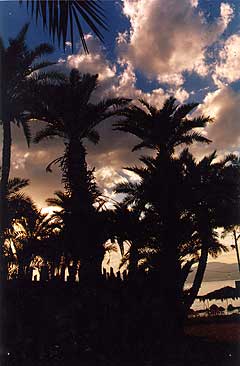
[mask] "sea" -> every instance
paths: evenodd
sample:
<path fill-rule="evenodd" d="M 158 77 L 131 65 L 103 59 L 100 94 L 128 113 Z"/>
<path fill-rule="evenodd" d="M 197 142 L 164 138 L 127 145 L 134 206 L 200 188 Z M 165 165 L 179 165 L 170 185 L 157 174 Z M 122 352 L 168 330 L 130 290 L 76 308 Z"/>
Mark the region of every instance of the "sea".
<path fill-rule="evenodd" d="M 231 299 L 223 300 L 214 300 L 202 302 L 200 300 L 196 299 L 192 307 L 195 310 L 202 310 L 206 309 L 213 304 L 216 304 L 217 306 L 221 306 L 227 309 L 228 305 L 232 304 L 232 306 L 236 307 L 240 306 L 240 298 L 235 300 Z M 200 289 L 198 295 L 205 295 L 208 293 L 227 286 L 234 287 L 235 289 L 235 281 L 233 280 L 223 280 L 225 281 L 220 281 L 202 282 L 201 288 Z M 191 283 L 188 283 L 186 287 L 191 287 Z"/>

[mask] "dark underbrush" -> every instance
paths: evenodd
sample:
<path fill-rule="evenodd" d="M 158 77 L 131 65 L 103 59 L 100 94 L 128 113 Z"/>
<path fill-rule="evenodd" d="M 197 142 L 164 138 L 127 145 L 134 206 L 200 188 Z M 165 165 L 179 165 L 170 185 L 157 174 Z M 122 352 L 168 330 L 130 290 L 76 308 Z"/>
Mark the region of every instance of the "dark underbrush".
<path fill-rule="evenodd" d="M 124 283 L 120 281 L 109 281 L 101 280 L 96 283 L 81 284 L 57 282 L 35 283 L 19 281 L 9 281 L 2 287 L 1 332 L 1 366 L 14 365 L 35 366 L 56 365 L 60 366 L 71 365 L 127 366 L 134 365 L 182 365 L 237 366 L 240 359 L 237 344 L 210 342 L 203 337 L 187 336 L 180 332 L 176 333 L 174 327 L 178 318 L 172 316 L 170 304 L 165 304 L 151 287 L 138 283 Z"/>

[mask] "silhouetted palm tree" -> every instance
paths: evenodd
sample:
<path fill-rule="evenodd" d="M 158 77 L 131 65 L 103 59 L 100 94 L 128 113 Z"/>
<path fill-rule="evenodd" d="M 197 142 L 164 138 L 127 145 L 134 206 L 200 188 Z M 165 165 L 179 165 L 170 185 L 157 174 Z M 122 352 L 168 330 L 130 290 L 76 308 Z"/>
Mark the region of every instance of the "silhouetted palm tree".
<path fill-rule="evenodd" d="M 16 177 L 8 180 L 8 184 L 7 191 L 7 196 L 8 220 L 6 223 L 5 233 L 5 237 L 7 241 L 4 246 L 4 252 L 5 265 L 13 260 L 15 263 L 18 259 L 16 249 L 14 245 L 16 245 L 15 238 L 16 233 L 15 231 L 18 220 L 25 218 L 32 217 L 37 214 L 37 209 L 30 197 L 29 197 L 20 190 L 28 186 L 29 182 L 28 180 Z M 3 275 L 7 276 L 7 272 Z"/>
<path fill-rule="evenodd" d="M 104 12 L 99 0 L 58 0 L 47 0 L 43 1 L 39 0 L 31 1 L 27 0 L 26 2 L 27 8 L 31 7 L 32 16 L 35 15 L 36 23 L 40 16 L 42 19 L 43 27 L 48 29 L 50 35 L 53 39 L 53 42 L 57 37 L 59 45 L 62 39 L 63 47 L 65 50 L 65 43 L 67 38 L 67 34 L 70 33 L 70 37 L 72 45 L 72 49 L 73 51 L 74 37 L 74 21 L 75 21 L 82 44 L 85 52 L 88 52 L 87 44 L 85 40 L 81 22 L 80 23 L 79 17 L 81 17 L 99 39 L 103 42 L 103 35 L 99 28 L 107 30 L 107 25 L 106 25 Z M 19 0 L 21 5 L 24 1 Z"/>
<path fill-rule="evenodd" d="M 198 130 L 205 127 L 207 123 L 212 120 L 208 117 L 202 116 L 194 118 L 188 116 L 198 104 L 188 104 L 179 106 L 174 98 L 168 98 L 161 109 L 155 108 L 144 101 L 140 100 L 141 106 L 131 105 L 118 114 L 126 118 L 114 124 L 116 130 L 127 132 L 139 137 L 140 141 L 133 149 L 149 148 L 155 150 L 157 154 L 154 158 L 146 157 L 141 158 L 145 167 L 134 167 L 130 170 L 139 175 L 141 182 L 134 184 L 121 185 L 116 191 L 126 194 L 128 189 L 131 196 L 126 198 L 140 206 L 145 216 L 154 217 L 153 239 L 161 250 L 161 265 L 159 278 L 166 276 L 167 280 L 162 282 L 162 292 L 168 294 L 168 302 L 172 304 L 172 310 L 176 325 L 181 321 L 181 302 L 182 292 L 181 285 L 180 247 L 183 239 L 181 233 L 182 223 L 181 219 L 182 209 L 179 203 L 182 186 L 182 165 L 174 155 L 176 148 L 196 142 L 207 143 L 211 142 Z"/>
<path fill-rule="evenodd" d="M 221 226 L 229 223 L 229 217 L 239 201 L 239 189 L 238 182 L 235 178 L 240 175 L 239 162 L 237 156 L 230 154 L 218 162 L 216 152 L 215 152 L 197 162 L 189 152 L 188 150 L 184 150 L 180 155 L 180 159 L 184 165 L 185 195 L 184 193 L 185 216 L 189 215 L 189 219 L 193 224 L 193 228 L 198 237 L 195 249 L 201 251 L 197 269 L 193 284 L 186 302 L 189 310 L 196 297 L 201 285 L 205 271 L 209 254 L 215 258 L 223 251 L 227 251 L 226 247 L 220 243 L 216 229 Z M 225 224 L 219 218 L 223 211 L 226 218 Z"/>
<path fill-rule="evenodd" d="M 142 141 L 131 150 L 134 151 L 143 148 L 148 148 L 156 150 L 158 154 L 165 154 L 172 155 L 176 147 L 183 145 L 190 145 L 194 142 L 208 143 L 211 141 L 199 132 L 193 130 L 203 128 L 211 121 L 211 118 L 202 116 L 194 118 L 189 118 L 189 114 L 197 107 L 197 103 L 178 105 L 175 98 L 171 97 L 166 100 L 166 101 L 161 109 L 156 108 L 140 98 L 141 108 L 133 104 L 122 110 L 117 114 L 126 118 L 114 124 L 116 130 L 122 131 L 133 134 Z"/>
<path fill-rule="evenodd" d="M 24 217 L 33 216 L 37 211 L 36 205 L 34 203 L 31 198 L 21 191 L 21 190 L 29 185 L 29 180 L 21 178 L 15 177 L 16 178 L 9 179 L 7 193 L 8 213 L 9 211 L 8 219 L 8 223 L 7 228 L 10 228 L 13 222 Z"/>
<path fill-rule="evenodd" d="M 1 77 L 1 84 L 0 84 L 2 100 L 1 101 L 1 113 L 0 118 L 3 128 L 2 171 L 0 189 L 0 231 L 1 251 L 4 232 L 8 218 L 6 195 L 10 169 L 12 136 L 11 135 L 11 124 L 14 123 L 22 127 L 29 146 L 31 136 L 28 121 L 30 115 L 26 100 L 29 95 L 29 87 L 38 79 L 44 79 L 46 74 L 36 76 L 35 72 L 53 64 L 52 62 L 41 61 L 35 62 L 42 56 L 52 53 L 53 49 L 50 45 L 44 43 L 32 50 L 29 50 L 26 45 L 26 36 L 29 25 L 25 25 L 15 39 L 9 39 L 9 46 L 5 49 L 2 38 L 0 39 Z"/>
<path fill-rule="evenodd" d="M 236 156 L 230 154 L 220 161 L 215 160 L 218 156 L 214 153 L 197 162 L 187 149 L 182 152 L 178 158 L 172 158 L 167 175 L 171 182 L 175 203 L 175 223 L 174 227 L 176 240 L 175 247 L 177 251 L 176 262 L 185 262 L 178 279 L 182 278 L 182 288 L 192 265 L 198 262 L 197 272 L 191 290 L 186 299 L 187 307 L 191 306 L 196 297 L 202 282 L 209 254 L 214 257 L 228 249 L 220 243 L 216 229 L 220 226 L 229 225 L 231 212 L 235 210 L 239 201 L 239 177 L 240 173 L 238 160 Z M 152 224 L 152 235 L 154 239 L 152 244 L 160 248 L 159 256 L 154 255 L 158 260 L 158 265 L 164 261 L 164 251 L 166 251 L 167 238 L 169 238 L 168 230 L 174 229 L 165 219 L 166 203 L 165 196 L 164 183 L 165 164 L 163 169 L 159 159 L 143 157 L 139 159 L 145 163 L 145 167 L 134 167 L 129 169 L 140 177 L 138 183 L 122 183 L 117 186 L 116 193 L 126 193 L 125 204 L 135 205 L 144 216 L 144 221 L 149 220 Z M 223 211 L 226 216 L 225 224 L 222 215 Z M 151 237 L 150 233 L 148 242 L 151 243 Z M 191 259 L 185 263 L 186 257 Z"/>
<path fill-rule="evenodd" d="M 56 85 L 44 85 L 41 97 L 41 103 L 36 106 L 37 113 L 35 117 L 47 122 L 46 127 L 37 133 L 35 139 L 35 143 L 47 138 L 59 137 L 64 140 L 65 146 L 65 151 L 63 156 L 48 165 L 48 171 L 53 163 L 59 163 L 62 170 L 62 180 L 65 185 L 65 189 L 71 198 L 72 219 L 68 234 L 68 239 L 72 244 L 74 255 L 79 255 L 79 249 L 81 252 L 81 258 L 92 257 L 91 252 L 91 236 L 95 234 L 92 229 L 92 225 L 94 225 L 95 210 L 93 206 L 97 194 L 97 190 L 92 173 L 88 171 L 86 160 L 86 150 L 84 144 L 84 140 L 88 140 L 96 144 L 99 140 L 99 135 L 95 127 L 101 122 L 114 115 L 118 109 L 126 105 L 129 100 L 122 98 L 116 98 L 103 100 L 96 104 L 91 103 L 90 98 L 97 85 L 97 75 L 81 74 L 76 70 L 72 70 L 69 79 Z M 84 242 L 81 247 L 80 242 Z"/>
<path fill-rule="evenodd" d="M 60 228 L 58 222 L 52 219 L 48 214 L 43 214 L 39 209 L 34 215 L 23 217 L 16 221 L 17 227 L 15 231 L 15 236 L 14 240 L 18 247 L 18 258 L 20 269 L 21 276 L 24 272 L 24 267 L 29 265 L 31 258 L 36 255 L 40 255 L 46 260 L 50 253 L 52 249 L 49 244 L 51 244 L 51 239 L 58 235 Z"/>

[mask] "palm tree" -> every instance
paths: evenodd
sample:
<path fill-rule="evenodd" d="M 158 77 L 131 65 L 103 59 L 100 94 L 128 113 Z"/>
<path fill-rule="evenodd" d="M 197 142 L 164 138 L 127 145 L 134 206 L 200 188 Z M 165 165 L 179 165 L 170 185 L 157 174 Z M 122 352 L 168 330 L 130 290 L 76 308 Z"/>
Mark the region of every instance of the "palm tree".
<path fill-rule="evenodd" d="M 190 145 L 194 142 L 209 143 L 210 141 L 199 132 L 194 131 L 205 127 L 207 123 L 211 121 L 211 118 L 202 116 L 191 119 L 187 116 L 198 105 L 194 103 L 191 104 L 177 105 L 176 100 L 171 97 L 164 104 L 162 109 L 157 109 L 140 99 L 141 108 L 133 104 L 122 110 L 117 114 L 126 118 L 114 124 L 116 130 L 127 132 L 133 134 L 141 140 L 133 149 L 133 151 L 143 148 L 147 148 L 154 149 L 157 153 L 156 158 L 146 157 L 140 158 L 147 168 L 134 167 L 129 169 L 139 175 L 144 182 L 148 187 L 153 183 L 152 190 L 148 190 L 151 197 L 147 197 L 147 202 L 155 201 L 162 219 L 169 228 L 168 232 L 165 233 L 168 247 L 175 247 L 176 241 L 173 228 L 176 226 L 176 186 L 177 164 L 173 156 L 176 148 L 185 145 Z M 133 185 L 131 184 L 124 187 L 132 192 L 132 197 L 138 197 L 141 192 L 145 195 L 146 191 L 145 187 L 140 184 Z M 116 190 L 125 194 L 123 184 Z M 157 187 L 155 183 L 156 181 L 162 185 Z M 157 199 L 153 196 L 157 191 Z M 133 193 L 138 190 L 137 196 Z M 158 198 L 161 194 L 161 199 Z"/>
<path fill-rule="evenodd" d="M 21 219 L 22 217 L 26 217 L 35 215 L 37 211 L 36 205 L 34 203 L 31 198 L 22 192 L 20 191 L 29 185 L 29 180 L 17 177 L 14 178 L 10 179 L 9 178 L 7 194 L 8 212 L 9 211 L 7 228 L 9 229 L 15 221 Z"/>
<path fill-rule="evenodd" d="M 161 249 L 162 265 L 161 274 L 168 277 L 167 283 L 163 281 L 162 286 L 163 292 L 168 294 L 168 301 L 174 307 L 173 312 L 175 313 L 173 321 L 177 324 L 182 322 L 181 315 L 181 309 L 182 295 L 180 277 L 181 279 L 181 268 L 179 260 L 181 239 L 181 209 L 179 206 L 179 200 L 182 182 L 181 172 L 182 168 L 178 160 L 174 155 L 176 148 L 180 148 L 185 145 L 190 145 L 195 142 L 211 143 L 199 130 L 205 127 L 207 123 L 212 120 L 208 117 L 202 116 L 190 119 L 189 115 L 197 105 L 194 103 L 190 104 L 178 105 L 173 97 L 167 99 L 162 108 L 158 109 L 148 104 L 147 102 L 140 100 L 141 106 L 135 105 L 131 105 L 119 112 L 119 115 L 126 118 L 114 124 L 116 130 L 131 133 L 141 140 L 133 149 L 133 151 L 144 148 L 155 150 L 157 154 L 154 158 L 148 157 L 141 158 L 146 168 L 133 167 L 131 170 L 141 176 L 141 182 L 135 186 L 130 183 L 130 187 L 122 186 L 118 187 L 118 192 L 126 193 L 123 189 L 130 188 L 132 197 L 136 196 L 133 191 L 137 192 L 137 201 L 140 202 L 143 208 L 143 214 L 147 215 L 149 211 L 154 215 L 157 224 L 153 234 L 154 240 Z"/>
<path fill-rule="evenodd" d="M 176 241 L 173 228 L 176 226 L 176 217 L 174 217 L 176 212 L 175 201 L 176 203 L 175 191 L 176 185 L 174 180 L 175 172 L 175 162 L 172 158 L 176 148 L 185 145 L 190 145 L 195 142 L 210 143 L 210 140 L 198 131 L 203 128 L 211 121 L 210 117 L 202 116 L 190 119 L 189 115 L 198 104 L 194 103 L 181 105 L 178 105 L 175 98 L 169 97 L 160 110 L 150 105 L 145 100 L 139 100 L 142 106 L 132 105 L 122 110 L 117 114 L 126 118 L 114 124 L 116 130 L 127 132 L 133 134 L 141 140 L 132 150 L 134 151 L 143 148 L 154 149 L 157 153 L 155 161 L 148 157 L 141 160 L 150 170 L 152 164 L 158 164 L 161 169 L 154 170 L 159 174 L 160 170 L 163 178 L 161 182 L 162 198 L 161 203 L 162 207 L 161 210 L 165 217 L 164 219 L 169 229 L 168 233 L 166 232 L 168 247 L 175 247 Z M 133 170 L 141 175 L 144 171 L 140 172 L 135 166 Z M 148 176 L 148 171 L 145 172 Z"/>
<path fill-rule="evenodd" d="M 64 140 L 65 148 L 64 155 L 50 163 L 47 169 L 50 170 L 52 165 L 58 163 L 62 170 L 62 180 L 65 186 L 65 190 L 70 197 L 71 201 L 72 219 L 68 231 L 67 240 L 72 243 L 73 256 L 79 256 L 79 249 L 81 249 L 81 259 L 94 258 L 91 253 L 92 237 L 96 234 L 92 228 L 95 221 L 95 210 L 93 206 L 96 194 L 96 186 L 94 187 L 93 173 L 89 172 L 86 161 L 86 149 L 84 145 L 84 140 L 88 140 L 96 144 L 99 140 L 99 135 L 95 127 L 101 122 L 114 115 L 117 110 L 128 103 L 129 99 L 118 98 L 103 100 L 96 104 L 91 103 L 90 98 L 97 85 L 97 75 L 81 74 L 76 70 L 72 70 L 69 79 L 56 85 L 43 85 L 43 91 L 36 99 L 42 101 L 35 106 L 36 113 L 35 117 L 46 122 L 46 127 L 37 133 L 35 138 L 35 142 L 39 142 L 44 139 L 58 137 Z M 79 246 L 79 241 L 84 242 L 84 245 Z"/>
<path fill-rule="evenodd" d="M 138 182 L 126 182 L 119 184 L 116 188 L 116 193 L 126 194 L 124 201 L 125 205 L 129 205 L 138 212 L 139 222 L 139 227 L 144 226 L 143 230 L 137 230 L 147 234 L 147 240 L 143 243 L 143 247 L 149 247 L 153 249 L 161 249 L 161 256 L 169 257 L 168 260 L 175 261 L 175 267 L 179 256 L 178 249 L 182 240 L 182 231 L 179 225 L 181 213 L 179 209 L 179 205 L 176 200 L 181 186 L 181 170 L 177 159 L 169 157 L 167 163 L 159 156 L 155 158 L 149 157 L 141 157 L 140 160 L 144 165 L 140 167 L 125 168 L 138 175 L 139 179 Z M 160 260 L 159 253 L 153 253 L 153 261 Z M 171 277 L 173 269 L 169 269 Z M 135 254 L 138 255 L 138 252 L 135 248 Z M 141 237 L 146 239 L 146 234 Z M 166 258 L 162 262 L 167 262 Z"/>
<path fill-rule="evenodd" d="M 197 234 L 198 238 L 197 244 L 194 250 L 200 250 L 201 254 L 199 259 L 196 273 L 192 287 L 186 299 L 187 308 L 190 309 L 197 295 L 201 285 L 205 271 L 209 254 L 215 258 L 223 251 L 227 251 L 227 247 L 220 243 L 216 229 L 221 225 L 224 226 L 229 225 L 229 217 L 239 201 L 239 189 L 237 175 L 240 176 L 239 163 L 237 156 L 231 154 L 219 161 L 217 161 L 216 151 L 197 162 L 189 152 L 188 150 L 184 150 L 180 155 L 180 159 L 184 165 L 185 195 L 183 192 L 185 209 L 187 210 L 193 224 L 193 231 Z M 221 218 L 224 210 L 225 222 Z"/>
<path fill-rule="evenodd" d="M 54 220 L 47 214 L 42 214 L 41 210 L 37 210 L 34 215 L 29 216 L 20 218 L 16 221 L 18 228 L 16 231 L 14 239 L 19 249 L 18 252 L 18 258 L 20 270 L 20 278 L 24 273 L 24 267 L 28 266 L 32 257 L 39 255 L 46 260 L 48 256 L 52 257 L 50 253 L 52 249 L 49 244 L 51 244 L 53 238 L 58 235 L 60 228 L 58 223 Z"/>
<path fill-rule="evenodd" d="M 227 251 L 226 247 L 220 243 L 216 229 L 220 226 L 228 226 L 233 212 L 239 203 L 239 165 L 237 157 L 230 154 L 220 161 L 216 161 L 217 157 L 215 152 L 197 162 L 186 148 L 178 158 L 171 158 L 172 169 L 168 171 L 167 177 L 176 185 L 171 187 L 178 194 L 174 194 L 176 212 L 175 210 L 176 223 L 174 227 L 176 240 L 175 248 L 177 249 L 175 261 L 179 263 L 185 263 L 179 271 L 179 289 L 183 289 L 184 283 L 193 263 L 199 263 L 193 285 L 185 300 L 186 309 L 190 308 L 197 295 L 202 282 L 209 254 L 215 258 L 223 251 Z M 139 176 L 139 183 L 124 183 L 117 185 L 116 193 L 123 193 L 127 195 L 124 200 L 126 204 L 134 205 L 144 216 L 144 221 L 150 221 L 152 228 L 149 232 L 149 242 L 151 242 L 151 234 L 153 238 L 152 243 L 155 247 L 160 248 L 160 256 L 157 261 L 163 266 L 166 261 L 166 272 L 169 268 L 169 258 L 163 254 L 166 250 L 168 223 L 165 219 L 166 204 L 163 177 L 166 171 L 161 168 L 160 159 L 143 157 L 139 159 L 145 163 L 145 167 L 127 168 Z M 223 211 L 226 218 L 224 222 Z M 145 225 L 145 230 L 149 226 Z"/>
<path fill-rule="evenodd" d="M 40 74 L 37 78 L 35 72 L 53 64 L 52 62 L 44 61 L 35 62 L 41 57 L 54 51 L 50 45 L 44 43 L 32 50 L 28 49 L 26 43 L 26 36 L 28 28 L 28 23 L 21 30 L 15 39 L 9 39 L 9 46 L 5 49 L 2 38 L 0 41 L 1 73 L 1 84 L 0 86 L 2 95 L 0 120 L 3 127 L 2 170 L 0 188 L 0 229 L 1 253 L 2 251 L 2 243 L 4 239 L 4 230 L 8 219 L 7 202 L 6 198 L 9 175 L 10 171 L 11 151 L 12 136 L 11 135 L 11 124 L 14 123 L 22 127 L 29 146 L 31 135 L 28 120 L 30 115 L 27 106 L 27 96 L 29 96 L 29 88 L 37 79 L 42 80 L 47 74 Z"/>
<path fill-rule="evenodd" d="M 63 48 L 65 49 L 66 38 L 69 31 L 73 51 L 74 37 L 74 19 L 76 24 L 78 31 L 84 50 L 88 53 L 88 50 L 79 16 L 81 16 L 86 23 L 98 38 L 103 42 L 103 35 L 99 28 L 107 30 L 104 13 L 99 0 L 95 1 L 87 0 L 54 0 L 42 1 L 38 0 L 32 1 L 25 1 L 27 8 L 31 7 L 32 16 L 35 15 L 36 23 L 41 15 L 43 26 L 44 28 L 48 28 L 49 33 L 52 37 L 54 42 L 56 35 L 59 45 L 62 39 Z M 24 1 L 19 0 L 21 5 Z"/>
<path fill-rule="evenodd" d="M 193 130 L 203 128 L 207 125 L 206 124 L 212 121 L 210 117 L 206 117 L 202 116 L 190 119 L 189 114 L 199 105 L 196 103 L 178 105 L 175 98 L 171 97 L 166 100 L 166 101 L 161 109 L 158 109 L 140 98 L 141 107 L 133 104 L 124 109 L 119 111 L 118 115 L 126 117 L 122 120 L 121 120 L 114 124 L 116 130 L 133 134 L 141 140 L 132 150 L 133 151 L 143 148 L 147 148 L 156 150 L 158 154 L 164 155 L 162 154 L 172 155 L 174 152 L 176 147 L 183 145 L 190 145 L 194 142 L 210 143 L 210 140 L 206 138 L 202 133 Z"/>
<path fill-rule="evenodd" d="M 36 215 L 37 209 L 30 197 L 29 197 L 20 190 L 28 186 L 29 180 L 16 177 L 8 180 L 8 184 L 7 191 L 7 195 L 8 219 L 5 230 L 6 230 L 5 237 L 7 241 L 4 246 L 4 256 L 3 260 L 5 268 L 8 262 L 11 261 L 11 257 L 16 263 L 17 259 L 18 261 L 16 248 L 15 246 L 16 242 L 15 241 L 16 227 L 18 220 L 29 217 L 32 217 Z M 4 275 L 7 275 L 6 267 Z"/>

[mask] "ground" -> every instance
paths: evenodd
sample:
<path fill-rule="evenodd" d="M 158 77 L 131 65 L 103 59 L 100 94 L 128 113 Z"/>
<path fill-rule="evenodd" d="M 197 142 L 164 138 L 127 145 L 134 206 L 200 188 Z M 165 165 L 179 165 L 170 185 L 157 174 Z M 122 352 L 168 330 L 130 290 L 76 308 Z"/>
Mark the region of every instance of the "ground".
<path fill-rule="evenodd" d="M 217 366 L 240 366 L 240 315 L 189 319 L 185 326 L 185 334 L 173 340 L 166 341 L 165 334 L 158 326 L 155 331 L 152 327 L 147 329 L 141 322 L 138 326 L 131 317 L 127 318 L 127 324 L 131 323 L 129 328 L 121 327 L 125 312 L 124 308 L 115 308 L 119 292 L 115 291 L 110 297 L 109 288 L 102 288 L 100 292 L 89 291 L 88 287 L 70 286 L 59 284 L 27 284 L 17 283 L 7 283 L 1 314 L 1 319 L 0 362 L 1 366 L 88 366 Z M 151 316 L 151 307 L 142 315 Z M 121 329 L 134 332 L 121 334 Z M 127 338 L 131 341 L 129 348 Z M 123 316 L 118 317 L 121 311 Z"/>

